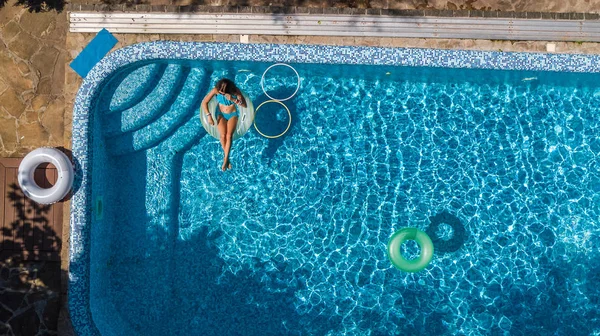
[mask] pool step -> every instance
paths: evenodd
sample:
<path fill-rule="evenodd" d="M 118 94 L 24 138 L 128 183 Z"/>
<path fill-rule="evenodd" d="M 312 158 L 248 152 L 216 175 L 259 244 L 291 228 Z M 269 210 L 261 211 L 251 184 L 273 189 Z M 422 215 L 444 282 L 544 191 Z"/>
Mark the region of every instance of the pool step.
<path fill-rule="evenodd" d="M 165 65 L 157 63 L 141 65 L 133 66 L 118 72 L 103 88 L 99 96 L 99 102 L 97 105 L 101 114 L 121 111 L 137 104 L 145 98 L 153 89 L 164 71 Z"/>
<path fill-rule="evenodd" d="M 107 139 L 107 147 L 110 153 L 114 155 L 120 155 L 135 151 L 142 150 L 155 146 L 175 133 L 179 127 L 198 114 L 199 105 L 208 85 L 208 78 L 207 73 L 204 69 L 194 68 L 190 72 L 184 85 L 174 102 L 167 111 L 154 121 L 141 129 L 116 136 Z"/>
<path fill-rule="evenodd" d="M 179 127 L 173 135 L 162 143 L 163 150 L 167 150 L 171 152 L 179 152 L 191 146 L 189 145 L 196 143 L 199 139 L 208 134 L 203 127 L 198 116 L 195 113 L 183 126 Z"/>
<path fill-rule="evenodd" d="M 129 73 L 116 89 L 113 96 L 110 101 L 109 110 L 112 112 L 122 111 L 131 107 L 137 104 L 141 101 L 153 90 L 154 86 L 163 75 L 167 64 L 152 63 L 141 67 Z"/>
<path fill-rule="evenodd" d="M 189 72 L 189 68 L 178 64 L 169 64 L 154 89 L 140 102 L 136 105 L 119 113 L 108 113 L 103 115 L 104 128 L 103 132 L 105 136 L 113 136 L 139 129 L 159 117 L 161 113 L 171 105 L 177 96 Z"/>

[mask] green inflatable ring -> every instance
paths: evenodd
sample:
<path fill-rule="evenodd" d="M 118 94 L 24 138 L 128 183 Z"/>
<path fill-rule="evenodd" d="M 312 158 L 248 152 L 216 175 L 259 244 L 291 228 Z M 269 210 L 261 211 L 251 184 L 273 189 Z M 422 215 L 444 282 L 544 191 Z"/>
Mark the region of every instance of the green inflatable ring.
<path fill-rule="evenodd" d="M 428 266 L 433 256 L 434 249 L 433 244 L 429 236 L 424 232 L 415 228 L 404 228 L 394 233 L 390 239 L 388 245 L 388 256 L 393 265 L 400 270 L 407 272 L 417 272 L 422 270 Z M 415 240 L 419 246 L 421 250 L 419 257 L 412 260 L 405 259 L 401 252 L 401 245 L 408 240 Z"/>

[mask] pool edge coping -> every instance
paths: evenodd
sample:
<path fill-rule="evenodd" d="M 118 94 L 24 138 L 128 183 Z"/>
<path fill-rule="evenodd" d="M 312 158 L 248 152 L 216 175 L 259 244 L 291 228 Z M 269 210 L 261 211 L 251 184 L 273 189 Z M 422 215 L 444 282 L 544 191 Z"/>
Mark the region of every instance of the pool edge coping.
<path fill-rule="evenodd" d="M 70 217 L 69 280 L 68 301 L 73 326 L 76 333 L 82 335 L 100 335 L 94 323 L 90 309 L 90 291 L 89 234 L 92 208 L 91 203 L 91 173 L 89 169 L 92 156 L 90 127 L 91 121 L 89 110 L 98 88 L 115 70 L 135 62 L 162 59 L 242 61 L 368 65 L 384 65 L 509 70 L 550 71 L 596 73 L 600 72 L 600 55 L 535 53 L 409 48 L 339 46 L 292 44 L 244 44 L 236 43 L 155 41 L 135 44 L 116 50 L 105 57 L 92 69 L 79 88 L 74 102 L 73 113 L 72 151 L 79 164 L 77 168 L 80 186 L 73 194 Z"/>

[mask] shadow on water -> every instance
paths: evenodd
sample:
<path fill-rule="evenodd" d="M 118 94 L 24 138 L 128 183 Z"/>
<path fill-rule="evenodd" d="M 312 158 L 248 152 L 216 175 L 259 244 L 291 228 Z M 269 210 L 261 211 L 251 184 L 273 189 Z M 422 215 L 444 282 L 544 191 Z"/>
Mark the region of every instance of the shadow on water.
<path fill-rule="evenodd" d="M 109 281 L 109 300 L 103 300 L 101 308 L 111 304 L 114 310 L 103 316 L 101 330 L 112 330 L 114 334 L 147 335 L 173 335 L 190 329 L 188 325 L 174 325 L 165 321 L 177 320 L 182 311 L 179 305 L 180 298 L 174 294 L 182 286 L 186 286 L 186 277 L 178 276 L 174 268 L 181 258 L 177 257 L 178 241 L 177 222 L 178 193 L 174 186 L 179 185 L 181 161 L 186 148 L 182 149 L 172 157 L 168 152 L 155 147 L 154 154 L 165 158 L 151 157 L 147 151 L 139 151 L 112 158 L 111 166 L 128 168 L 119 170 L 120 176 L 112 182 L 118 189 L 113 201 L 114 213 L 110 222 L 112 226 L 119 228 L 118 233 L 114 233 L 110 247 L 110 258 L 107 266 L 109 273 L 105 281 Z M 150 165 L 169 165 L 162 168 L 165 172 L 172 171 L 172 175 L 148 175 L 148 171 L 154 171 Z M 191 139 L 187 146 L 194 146 L 205 134 L 200 132 Z M 117 314 L 123 323 L 117 326 L 112 318 Z"/>
<path fill-rule="evenodd" d="M 120 332 L 142 335 L 279 335 L 324 334 L 340 325 L 340 318 L 332 318 L 316 309 L 306 314 L 300 314 L 295 310 L 296 291 L 306 285 L 285 265 L 279 265 L 280 271 L 263 271 L 264 267 L 258 264 L 243 269 L 234 274 L 230 272 L 226 261 L 219 257 L 217 240 L 223 233 L 205 228 L 187 240 L 180 240 L 178 228 L 179 205 L 182 201 L 179 195 L 184 154 L 205 135 L 204 131 L 195 134 L 177 149 L 175 154 L 162 152 L 161 143 L 173 133 L 168 129 L 161 138 L 158 147 L 152 149 L 158 157 L 148 157 L 148 151 L 138 151 L 106 158 L 111 162 L 98 162 L 111 170 L 105 174 L 114 192 L 106 191 L 103 199 L 111 201 L 105 204 L 104 222 L 110 235 L 94 241 L 97 258 L 91 267 L 103 267 L 103 271 L 93 271 L 93 292 L 102 297 L 95 297 L 94 318 L 99 330 L 125 329 Z M 286 100 L 294 121 L 296 114 L 295 103 Z M 200 101 L 194 101 L 193 106 L 194 118 Z M 153 168 L 168 163 L 171 167 Z M 286 136 L 293 133 L 294 124 Z M 188 110 L 182 118 L 188 119 Z M 276 153 L 276 146 L 272 151 L 271 157 Z M 165 150 L 171 148 L 165 143 Z"/>
<path fill-rule="evenodd" d="M 600 302 L 600 295 L 597 289 L 598 280 L 600 280 L 600 268 L 584 256 L 577 257 L 573 260 L 553 260 L 543 255 L 540 259 L 540 269 L 546 276 L 538 280 L 538 284 L 532 288 L 528 288 L 516 283 L 512 283 L 508 295 L 499 296 L 498 302 L 492 307 L 487 307 L 493 311 L 500 313 L 508 317 L 512 321 L 511 334 L 525 335 L 542 334 L 573 335 L 591 335 L 600 321 L 600 311 L 593 309 L 589 309 L 589 304 L 596 305 Z M 519 270 L 523 277 L 527 270 Z M 496 326 L 492 331 L 501 331 Z M 577 291 L 579 295 L 572 295 L 573 291 Z"/>
<path fill-rule="evenodd" d="M 186 240 L 178 239 L 178 232 L 169 232 L 170 236 L 175 237 L 169 269 L 172 294 L 171 301 L 172 307 L 169 311 L 173 313 L 169 317 L 170 335 L 301 335 L 308 333 L 323 334 L 339 325 L 340 320 L 324 315 L 299 315 L 294 306 L 296 299 L 295 292 L 306 287 L 299 276 L 281 263 L 276 266 L 280 271 L 264 271 L 264 264 L 258 261 L 234 274 L 228 270 L 227 262 L 220 257 L 217 242 L 224 232 L 218 230 L 211 230 L 205 225 Z M 172 191 L 180 190 L 182 168 L 185 153 L 192 147 L 197 144 L 206 133 L 200 132 L 175 154 L 173 162 Z M 172 192 L 172 219 L 179 216 L 180 192 Z M 172 229 L 176 229 L 176 225 L 171 225 Z"/>
<path fill-rule="evenodd" d="M 588 255 L 582 254 L 571 258 L 561 245 L 552 238 L 545 247 L 538 248 L 545 253 L 538 253 L 532 245 L 530 252 L 538 256 L 535 270 L 523 263 L 510 270 L 493 260 L 479 259 L 475 268 L 466 263 L 463 267 L 464 275 L 458 283 L 455 292 L 459 293 L 463 301 L 468 303 L 468 314 L 474 316 L 479 322 L 479 332 L 492 335 L 508 334 L 513 335 L 592 335 L 600 319 L 600 313 L 594 309 L 590 309 L 590 305 L 597 305 L 600 301 L 600 295 L 597 289 L 597 282 L 600 278 L 600 267 L 591 262 Z M 488 244 L 494 245 L 499 244 L 508 249 L 512 248 L 517 249 L 511 242 L 497 239 Z M 496 276 L 491 277 L 486 274 L 489 269 L 497 269 Z M 456 305 L 452 303 L 446 303 L 449 308 Z M 491 248 L 484 245 L 483 250 Z"/>
<path fill-rule="evenodd" d="M 110 272 L 110 302 L 101 302 L 100 307 L 114 306 L 114 312 L 122 318 L 117 333 L 126 331 L 133 334 L 146 335 L 163 335 L 172 334 L 173 326 L 167 323 L 156 322 L 171 320 L 172 313 L 170 306 L 177 312 L 177 299 L 173 297 L 173 293 L 181 284 L 173 269 L 175 264 L 173 255 L 178 235 L 178 212 L 181 169 L 184 154 L 206 134 L 200 125 L 195 113 L 199 107 L 200 94 L 192 98 L 189 110 L 183 111 L 177 125 L 167 127 L 152 144 L 157 143 L 156 147 L 111 157 L 109 166 L 116 170 L 111 174 L 115 188 L 111 203 L 112 216 L 106 219 L 119 229 L 110 243 L 111 254 L 106 266 Z M 184 123 L 193 123 L 198 130 L 187 137 L 171 137 Z M 111 330 L 115 328 L 116 323 L 111 321 L 112 314 L 104 314 L 100 329 Z M 131 144 L 130 137 L 122 137 L 126 144 Z"/>
<path fill-rule="evenodd" d="M 263 134 L 270 135 L 274 135 L 281 134 L 287 126 L 289 118 L 286 111 L 280 104 L 274 103 L 268 103 L 261 107 L 255 117 L 255 122 Z M 291 123 L 287 132 L 281 136 L 276 138 L 269 138 L 267 148 L 263 151 L 262 156 L 269 164 L 275 156 L 278 149 L 282 145 L 286 138 L 293 136 L 298 131 L 299 121 L 299 114 L 296 106 L 295 97 L 282 102 L 289 110 L 291 117 Z M 280 89 L 269 92 L 271 97 L 278 98 L 287 97 L 294 93 L 288 89 Z M 263 93 L 254 100 L 255 108 L 263 102 L 272 100 Z M 263 138 L 263 136 L 253 127 L 255 134 Z"/>
<path fill-rule="evenodd" d="M 430 218 L 431 223 L 426 231 L 434 244 L 435 252 L 446 253 L 458 251 L 465 243 L 468 238 L 468 234 L 463 224 L 458 217 L 455 216 L 446 211 L 443 211 Z M 439 232 L 441 228 L 444 224 L 449 226 L 452 230 L 452 236 L 448 239 L 444 239 Z"/>
<path fill-rule="evenodd" d="M 220 258 L 216 241 L 223 233 L 219 231 L 209 232 L 208 227 L 202 227 L 189 240 L 183 241 L 179 240 L 175 249 L 177 264 L 175 274 L 179 275 L 175 292 L 177 311 L 172 320 L 178 335 L 305 335 L 309 334 L 322 335 L 339 326 L 339 318 L 318 314 L 299 315 L 294 306 L 296 291 L 305 287 L 304 283 L 283 265 L 279 271 L 265 272 L 259 261 L 254 264 L 239 271 L 235 274 L 224 270 L 228 269 L 226 261 Z M 261 270 L 256 272 L 252 269 Z"/>

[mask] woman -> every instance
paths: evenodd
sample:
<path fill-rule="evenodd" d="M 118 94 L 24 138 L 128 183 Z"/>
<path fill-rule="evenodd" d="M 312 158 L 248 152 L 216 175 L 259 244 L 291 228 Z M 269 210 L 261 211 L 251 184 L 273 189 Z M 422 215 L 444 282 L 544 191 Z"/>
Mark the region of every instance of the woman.
<path fill-rule="evenodd" d="M 224 151 L 224 158 L 222 168 L 222 172 L 232 167 L 229 161 L 229 155 L 232 141 L 232 137 L 236 127 L 239 116 L 238 106 L 247 107 L 246 102 L 241 92 L 231 80 L 223 78 L 217 82 L 215 86 L 204 98 L 202 102 L 202 110 L 207 116 L 208 122 L 214 126 L 214 121 L 210 111 L 208 111 L 208 102 L 217 94 L 218 108 L 215 114 L 217 124 L 217 128 L 220 136 L 220 142 Z"/>

